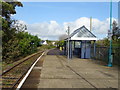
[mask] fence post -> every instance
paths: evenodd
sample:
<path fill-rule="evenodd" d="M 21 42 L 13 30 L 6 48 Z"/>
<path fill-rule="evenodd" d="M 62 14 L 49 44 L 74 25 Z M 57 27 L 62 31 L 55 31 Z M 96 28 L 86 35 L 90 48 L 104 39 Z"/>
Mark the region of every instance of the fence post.
<path fill-rule="evenodd" d="M 94 58 L 96 55 L 96 44 L 94 40 Z"/>

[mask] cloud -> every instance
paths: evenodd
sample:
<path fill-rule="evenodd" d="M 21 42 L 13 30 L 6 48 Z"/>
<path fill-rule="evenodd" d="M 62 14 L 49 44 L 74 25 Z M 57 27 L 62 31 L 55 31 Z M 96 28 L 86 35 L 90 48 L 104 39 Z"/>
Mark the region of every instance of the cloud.
<path fill-rule="evenodd" d="M 42 38 L 45 39 L 56 39 L 57 37 L 57 40 L 59 36 L 63 34 L 64 34 L 63 28 L 55 21 L 51 21 L 49 22 L 37 23 L 33 24 L 29 24 L 27 25 L 28 27 L 28 32 L 33 33 L 31 34 L 37 35 Z"/>
<path fill-rule="evenodd" d="M 78 28 L 79 28 L 84 25 L 89 29 L 90 27 L 90 22 L 89 18 L 85 17 L 82 17 L 75 20 L 76 21 L 68 22 L 63 22 L 63 24 L 61 25 L 55 21 L 53 19 L 52 21 L 39 23 L 27 24 L 28 30 L 28 32 L 34 35 L 38 35 L 41 39 L 48 39 L 55 40 L 60 39 L 58 38 L 62 35 L 65 35 L 66 33 L 67 28 L 69 25 L 70 29 L 70 33 L 71 33 Z M 99 39 L 103 38 L 107 36 L 107 34 L 109 27 L 109 18 L 106 19 L 102 21 L 98 20 L 100 19 L 94 18 L 92 20 L 92 31 L 98 38 Z M 20 21 L 20 22 L 25 24 L 25 22 L 24 21 Z M 113 20 L 116 20 L 114 17 Z"/>
<path fill-rule="evenodd" d="M 106 37 L 109 29 L 110 18 L 105 19 L 104 21 L 100 21 L 99 19 L 93 18 L 92 21 L 92 33 L 94 33 L 98 38 L 99 39 Z M 70 26 L 71 34 L 75 29 L 79 28 L 84 25 L 89 29 L 90 29 L 90 19 L 86 17 L 82 17 L 72 22 L 64 22 L 63 26 L 64 24 L 64 28 L 67 28 L 65 27 Z M 116 21 L 118 20 L 114 18 L 111 20 L 116 20 Z"/>

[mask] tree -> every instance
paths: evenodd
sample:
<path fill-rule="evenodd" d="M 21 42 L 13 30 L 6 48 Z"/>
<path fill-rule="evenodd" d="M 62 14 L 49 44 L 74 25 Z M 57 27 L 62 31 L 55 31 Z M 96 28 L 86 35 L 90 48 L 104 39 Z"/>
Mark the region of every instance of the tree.
<path fill-rule="evenodd" d="M 16 33 L 21 32 L 27 30 L 27 26 L 24 24 L 22 22 L 21 24 L 19 20 L 14 20 L 11 26 L 11 27 L 16 29 Z"/>
<path fill-rule="evenodd" d="M 118 34 L 120 34 L 120 31 L 119 33 L 118 28 L 119 30 L 117 22 L 114 20 L 112 25 L 113 27 L 112 31 L 113 29 L 113 34 L 112 39 L 114 39 L 114 40 L 118 38 L 119 37 L 120 37 Z"/>
<path fill-rule="evenodd" d="M 60 40 L 62 41 L 56 41 L 57 48 L 58 47 L 63 47 L 64 45 L 64 40 Z"/>
<path fill-rule="evenodd" d="M 3 0 L 1 1 L 2 5 L 2 9 L 0 9 L 0 10 L 2 13 L 2 17 L 3 17 L 9 22 L 10 22 L 10 18 L 11 14 L 16 14 L 15 8 L 18 6 L 19 7 L 23 7 L 23 4 L 22 3 L 17 1 L 11 0 L 11 2 L 7 2 Z"/>
<path fill-rule="evenodd" d="M 37 47 L 39 46 L 39 42 L 42 40 L 40 39 L 36 36 L 32 35 L 27 32 L 24 31 L 27 29 L 27 26 L 21 23 L 17 20 L 15 20 L 11 19 L 11 14 L 16 14 L 16 12 L 15 8 L 18 7 L 23 7 L 22 3 L 20 2 L 9 2 L 3 1 L 1 2 L 0 3 L 2 3 L 2 9 L 0 9 L 2 11 L 2 15 L 0 17 L 2 25 L 0 28 L 1 29 L 2 29 L 0 33 L 2 33 L 2 60 L 7 63 L 10 63 L 16 61 L 16 57 L 17 58 L 21 56 L 25 56 L 29 54 L 34 53 L 36 50 L 37 52 Z M 14 0 L 10 0 L 12 1 Z"/>
<path fill-rule="evenodd" d="M 2 4 L 2 9 L 0 9 L 0 12 L 2 12 L 1 19 L 2 17 L 2 31 L 5 33 L 2 35 L 6 35 L 3 37 L 3 41 L 7 42 L 7 40 L 8 42 L 10 38 L 11 39 L 13 35 L 13 34 L 15 31 L 15 29 L 13 28 L 11 28 L 11 26 L 14 21 L 15 20 L 13 20 L 10 18 L 11 14 L 16 14 L 15 8 L 18 6 L 21 7 L 23 7 L 22 3 L 17 1 L 15 3 L 13 0 L 10 2 L 6 2 L 2 0 L 0 3 Z M 9 38 L 6 38 L 7 37 Z"/>
<path fill-rule="evenodd" d="M 36 51 L 38 46 L 39 46 L 39 42 L 42 41 L 36 36 L 34 36 L 30 34 L 27 32 L 19 32 L 17 35 L 17 37 L 19 41 L 18 46 L 19 44 L 19 49 L 21 50 L 19 50 L 21 53 L 21 55 L 25 54 L 23 55 L 30 54 Z"/>
<path fill-rule="evenodd" d="M 0 26 L 1 31 L 2 35 L 2 57 L 3 61 L 8 62 L 9 62 L 14 58 L 18 56 L 19 56 L 20 53 L 18 49 L 19 48 L 18 45 L 18 41 L 19 41 L 16 37 L 16 29 L 12 27 L 11 27 L 13 22 L 16 21 L 11 19 L 11 14 L 16 14 L 16 12 L 15 8 L 18 7 L 23 7 L 22 3 L 20 2 L 11 0 L 11 2 L 8 2 L 4 0 L 0 0 L 0 6 L 3 8 L 0 8 L 0 12 L 2 12 L 0 16 L 0 18 L 2 22 L 1 21 L 2 25 L 3 26 Z"/>

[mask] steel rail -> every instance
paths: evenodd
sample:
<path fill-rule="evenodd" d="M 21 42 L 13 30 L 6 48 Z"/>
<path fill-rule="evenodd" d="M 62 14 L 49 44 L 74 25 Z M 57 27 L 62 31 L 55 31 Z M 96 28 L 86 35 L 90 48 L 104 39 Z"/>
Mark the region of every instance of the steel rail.
<path fill-rule="evenodd" d="M 2 72 L 2 74 L 0 76 L 2 76 L 13 69 L 14 68 L 26 61 L 30 59 L 32 57 L 38 54 L 44 52 L 42 51 L 40 52 L 39 52 L 30 56 L 30 57 L 25 58 L 25 60 L 24 60 L 10 68 Z"/>
<path fill-rule="evenodd" d="M 28 61 L 28 60 L 36 55 L 40 54 L 41 53 L 41 54 L 45 51 L 42 51 L 34 54 L 29 57 L 25 58 L 24 60 L 19 63 L 8 69 L 2 73 L 2 76 L 10 72 L 11 70 L 20 65 L 22 65 L 22 63 L 26 62 L 24 61 Z M 17 79 L 15 82 L 16 83 L 11 84 L 10 88 L 9 89 L 11 90 L 15 88 L 15 87 L 18 83 L 24 76 L 35 62 L 37 60 L 35 59 L 32 63 L 27 69 L 23 74 L 22 72 L 22 75 L 18 78 Z M 4 88 L 3 87 L 3 89 L 4 89 Z"/>

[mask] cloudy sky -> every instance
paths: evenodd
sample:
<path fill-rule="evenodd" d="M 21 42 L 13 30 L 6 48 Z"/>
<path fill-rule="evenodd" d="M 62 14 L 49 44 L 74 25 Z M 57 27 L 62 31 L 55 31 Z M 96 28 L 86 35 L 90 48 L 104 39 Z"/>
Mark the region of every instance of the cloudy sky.
<path fill-rule="evenodd" d="M 99 39 L 106 37 L 109 27 L 109 13 L 110 3 L 108 2 L 23 2 L 24 7 L 20 8 L 16 8 L 17 12 L 17 14 L 12 17 L 16 19 L 21 21 L 19 22 L 26 24 L 28 28 L 28 32 L 34 35 L 38 35 L 40 38 L 45 40 L 47 39 L 51 40 L 55 40 L 59 39 L 59 36 L 65 34 L 66 34 L 67 27 L 70 26 L 70 31 L 71 33 L 76 29 L 84 25 L 89 29 L 90 27 L 90 19 L 89 19 L 92 15 L 92 31 L 98 38 Z M 118 16 L 118 4 L 119 3 L 115 2 L 113 4 L 113 20 L 117 20 Z"/>

